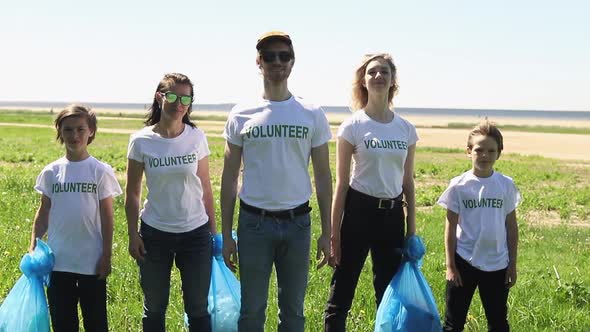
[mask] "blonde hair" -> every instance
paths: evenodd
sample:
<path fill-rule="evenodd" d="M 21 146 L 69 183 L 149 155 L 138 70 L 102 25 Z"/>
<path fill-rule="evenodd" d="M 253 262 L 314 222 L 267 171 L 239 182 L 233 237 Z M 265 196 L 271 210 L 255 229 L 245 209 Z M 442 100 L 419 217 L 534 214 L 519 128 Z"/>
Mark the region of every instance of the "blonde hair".
<path fill-rule="evenodd" d="M 397 81 L 397 72 L 396 67 L 390 54 L 386 53 L 377 53 L 373 54 L 366 54 L 363 58 L 360 64 L 356 69 L 352 85 L 351 102 L 351 106 L 353 110 L 363 109 L 368 104 L 368 90 L 363 84 L 364 78 L 368 64 L 372 61 L 378 59 L 382 59 L 386 61 L 390 67 L 392 78 L 392 85 L 389 89 L 388 94 L 388 103 L 390 107 L 393 105 L 393 97 L 397 92 L 399 88 Z"/>
<path fill-rule="evenodd" d="M 61 129 L 63 121 L 67 118 L 72 117 L 78 117 L 86 119 L 89 128 L 94 134 L 88 138 L 88 146 L 93 141 L 96 135 L 97 127 L 97 120 L 95 112 L 88 107 L 82 105 L 76 104 L 69 105 L 58 114 L 54 122 L 55 127 L 57 131 L 56 139 L 62 144 L 65 142 L 61 134 Z"/>
<path fill-rule="evenodd" d="M 473 137 L 478 136 L 485 136 L 490 137 L 497 143 L 498 151 L 499 155 L 503 149 L 503 137 L 500 131 L 494 122 L 490 121 L 487 118 L 481 122 L 472 129 L 469 134 L 467 143 L 467 147 L 470 151 L 473 147 Z"/>

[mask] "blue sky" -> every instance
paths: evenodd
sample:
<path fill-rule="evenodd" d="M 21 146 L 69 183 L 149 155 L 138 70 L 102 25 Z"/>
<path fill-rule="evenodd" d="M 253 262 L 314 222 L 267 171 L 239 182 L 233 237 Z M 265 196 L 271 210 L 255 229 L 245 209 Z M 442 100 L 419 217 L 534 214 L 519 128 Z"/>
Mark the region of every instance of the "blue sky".
<path fill-rule="evenodd" d="M 269 30 L 284 30 L 292 36 L 297 58 L 290 82 L 291 92 L 315 103 L 325 105 L 348 105 L 352 74 L 362 55 L 369 52 L 390 52 L 398 67 L 400 91 L 394 100 L 397 107 L 425 107 L 582 110 L 590 111 L 590 98 L 586 91 L 590 85 L 590 3 L 585 1 L 434 1 L 334 1 L 330 0 L 266 1 L 180 1 L 172 2 L 124 0 L 105 0 L 93 2 L 56 0 L 50 1 L 22 1 L 3 2 L 0 13 L 0 38 L 2 42 L 0 68 L 0 100 L 38 101 L 129 102 L 149 103 L 158 82 L 164 73 L 176 71 L 187 74 L 196 84 L 197 103 L 245 102 L 261 94 L 261 79 L 255 64 L 255 42 L 260 34 Z"/>

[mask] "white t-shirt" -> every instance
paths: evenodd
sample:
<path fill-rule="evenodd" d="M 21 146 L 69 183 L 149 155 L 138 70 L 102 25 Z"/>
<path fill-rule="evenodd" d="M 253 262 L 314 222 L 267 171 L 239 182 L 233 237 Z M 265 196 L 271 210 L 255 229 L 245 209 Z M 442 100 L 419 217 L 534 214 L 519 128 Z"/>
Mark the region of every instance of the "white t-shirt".
<path fill-rule="evenodd" d="M 331 134 L 328 121 L 321 108 L 304 104 L 299 97 L 292 97 L 285 101 L 260 100 L 255 106 L 236 106 L 229 115 L 223 135 L 229 143 L 242 147 L 243 163 L 244 163 L 242 185 L 239 197 L 246 203 L 266 210 L 281 210 L 293 208 L 309 200 L 312 192 L 308 168 L 312 148 L 318 147 L 330 140 Z"/>
<path fill-rule="evenodd" d="M 392 121 L 388 123 L 380 123 L 370 118 L 363 110 L 359 110 L 340 125 L 337 135 L 354 146 L 350 185 L 353 189 L 374 197 L 385 198 L 395 198 L 401 194 L 404 174 L 404 167 L 409 147 L 417 143 L 418 138 L 415 127 L 396 113 Z"/>
<path fill-rule="evenodd" d="M 111 167 L 91 156 L 84 160 L 75 162 L 63 157 L 51 163 L 45 167 L 37 178 L 34 189 L 40 193 L 50 198 L 51 206 L 49 213 L 48 236 L 48 244 L 53 250 L 55 257 L 54 271 L 68 272 L 95 276 L 97 264 L 103 252 L 103 242 L 101 226 L 100 201 L 108 197 L 121 195 L 122 191 Z"/>
<path fill-rule="evenodd" d="M 179 136 L 172 138 L 165 138 L 153 131 L 153 126 L 146 127 L 131 135 L 127 158 L 143 163 L 146 176 L 148 193 L 140 217 L 148 225 L 162 231 L 173 233 L 188 232 L 207 223 L 208 219 L 203 201 L 203 191 L 200 179 L 197 175 L 198 161 L 204 158 L 210 154 L 206 137 L 203 131 L 185 124 L 183 132 Z"/>
<path fill-rule="evenodd" d="M 484 178 L 477 177 L 470 170 L 451 180 L 449 186 L 443 193 L 439 199 L 438 204 L 459 215 L 459 219 L 456 233 L 457 241 L 457 254 L 478 269 L 485 271 L 496 271 L 506 268 L 509 262 L 506 227 L 506 216 L 516 209 L 521 200 L 521 196 L 512 179 L 495 171 L 490 177 Z"/>

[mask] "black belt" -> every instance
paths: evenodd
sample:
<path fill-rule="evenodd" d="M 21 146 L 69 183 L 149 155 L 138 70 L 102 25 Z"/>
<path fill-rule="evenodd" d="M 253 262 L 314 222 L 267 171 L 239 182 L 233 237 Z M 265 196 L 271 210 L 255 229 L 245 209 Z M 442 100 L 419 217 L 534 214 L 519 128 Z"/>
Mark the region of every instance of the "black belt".
<path fill-rule="evenodd" d="M 283 219 L 288 219 L 304 214 L 308 213 L 313 209 L 309 206 L 309 202 L 306 202 L 292 209 L 275 211 L 271 211 L 262 209 L 249 205 L 240 199 L 240 207 L 246 211 L 253 213 L 260 214 L 264 216 L 270 216 Z"/>
<path fill-rule="evenodd" d="M 360 204 L 367 208 L 378 209 L 392 209 L 407 206 L 406 202 L 403 201 L 403 193 L 398 196 L 394 198 L 379 198 L 365 194 L 356 190 L 349 186 L 348 198 L 352 200 L 353 204 Z"/>

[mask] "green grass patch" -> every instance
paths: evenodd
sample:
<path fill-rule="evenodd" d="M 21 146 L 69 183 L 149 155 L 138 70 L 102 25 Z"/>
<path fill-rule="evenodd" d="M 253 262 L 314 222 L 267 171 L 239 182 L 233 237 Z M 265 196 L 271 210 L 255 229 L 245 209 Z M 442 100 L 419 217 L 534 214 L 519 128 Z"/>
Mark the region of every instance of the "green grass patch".
<path fill-rule="evenodd" d="M 4 110 L 0 109 L 0 122 L 37 124 L 52 125 L 54 120 L 58 113 L 57 111 L 10 110 Z M 135 125 L 135 123 L 142 124 L 145 120 L 146 112 L 137 111 L 136 113 L 131 112 L 107 113 L 98 114 L 99 118 L 104 117 L 113 118 L 115 119 L 103 120 L 99 122 L 99 127 L 110 128 L 122 128 L 129 129 L 142 128 Z M 217 121 L 224 122 L 227 120 L 227 116 L 223 115 L 201 115 L 198 110 L 193 110 L 191 117 L 194 121 L 204 120 L 205 121 Z"/>
<path fill-rule="evenodd" d="M 590 275 L 587 268 L 590 264 L 590 227 L 571 227 L 573 220 L 588 223 L 590 207 L 590 174 L 587 168 L 576 167 L 566 162 L 538 157 L 527 157 L 507 154 L 496 163 L 498 170 L 514 179 L 523 196 L 524 200 L 518 211 L 520 234 L 518 281 L 509 298 L 510 323 L 513 331 L 588 331 L 590 327 L 589 305 Z M 55 141 L 55 131 L 51 128 L 2 127 L 0 133 L 0 248 L 0 302 L 5 297 L 20 275 L 17 265 L 28 247 L 32 221 L 40 199 L 33 187 L 36 177 L 45 165 L 63 155 L 63 147 Z M 429 149 L 418 148 L 416 156 L 416 177 L 418 212 L 418 232 L 424 239 L 427 251 L 422 269 L 433 290 L 441 315 L 444 310 L 444 280 L 445 272 L 443 237 L 445 211 L 436 205 L 436 201 L 451 179 L 470 168 L 470 162 L 460 149 Z M 115 228 L 113 262 L 113 272 L 108 281 L 109 320 L 112 329 L 118 331 L 140 331 L 142 308 L 142 296 L 139 284 L 137 267 L 127 252 L 127 235 L 122 196 L 115 199 Z M 348 331 L 372 331 L 376 312 L 372 283 L 370 258 L 366 260 L 348 322 Z M 307 324 L 306 331 L 314 332 L 321 329 L 323 311 L 328 295 L 331 270 L 311 268 L 309 276 L 309 285 L 305 305 Z M 89 147 L 91 154 L 113 166 L 124 187 L 125 183 L 126 151 L 129 135 L 100 133 L 96 139 Z M 211 177 L 217 206 L 217 220 L 220 221 L 218 200 L 223 157 L 224 140 L 217 137 L 209 137 Z M 173 274 L 170 304 L 167 315 L 168 331 L 183 331 L 182 320 L 183 310 L 179 276 L 176 270 Z M 486 331 L 485 316 L 477 294 L 471 306 L 466 331 Z M 275 331 L 277 323 L 276 282 L 272 276 L 266 325 L 269 331 Z M 528 220 L 525 216 L 532 215 L 544 212 L 558 214 L 561 225 L 557 227 L 544 227 L 542 220 Z M 312 197 L 313 240 L 311 249 L 315 253 L 315 239 L 320 235 L 319 214 L 316 199 Z M 51 114 L 40 115 L 30 114 L 32 120 L 50 124 Z M 331 144 L 331 164 L 334 169 L 334 144 Z"/>

